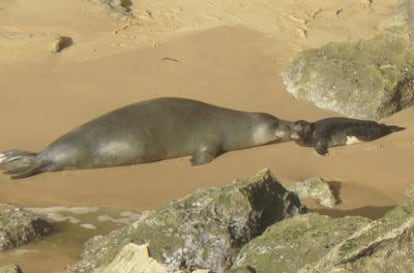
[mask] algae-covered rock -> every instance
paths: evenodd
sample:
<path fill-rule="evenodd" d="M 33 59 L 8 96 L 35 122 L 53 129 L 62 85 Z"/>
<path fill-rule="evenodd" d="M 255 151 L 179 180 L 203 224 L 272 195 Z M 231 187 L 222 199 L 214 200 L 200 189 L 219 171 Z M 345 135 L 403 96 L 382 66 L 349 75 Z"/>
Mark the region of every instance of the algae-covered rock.
<path fill-rule="evenodd" d="M 244 244 L 263 232 L 269 225 L 302 212 L 307 211 L 295 194 L 288 191 L 274 178 L 268 170 L 263 170 L 254 177 L 237 181 L 230 185 L 222 188 L 213 188 L 199 191 L 180 200 L 172 202 L 159 210 L 143 214 L 140 219 L 120 230 L 113 232 L 107 236 L 99 236 L 92 239 L 86 244 L 86 248 L 82 255 L 82 260 L 79 264 L 69 268 L 67 272 L 93 272 L 94 268 L 110 263 L 126 244 L 130 243 L 141 244 L 147 244 L 152 257 L 166 266 L 169 271 L 190 267 L 212 269 L 214 273 L 219 273 L 230 267 L 235 256 Z"/>
<path fill-rule="evenodd" d="M 309 100 L 319 107 L 337 112 L 350 117 L 376 120 L 388 116 L 413 104 L 414 100 L 414 51 L 407 36 L 384 33 L 371 39 L 349 42 L 331 43 L 318 49 L 305 50 L 297 56 L 284 75 L 284 80 L 288 91 L 298 98 Z"/>
<path fill-rule="evenodd" d="M 321 259 L 316 265 L 303 268 L 300 272 L 305 273 L 351 272 L 354 273 L 376 273 L 391 272 L 406 273 L 413 272 L 414 258 L 414 201 L 409 202 L 399 206 L 388 213 L 382 218 L 372 222 L 368 225 L 360 229 L 354 234 L 330 250 L 328 254 Z"/>
<path fill-rule="evenodd" d="M 10 249 L 31 241 L 49 233 L 52 229 L 52 227 L 49 223 L 26 210 L 12 205 L 0 204 L 0 250 Z"/>
<path fill-rule="evenodd" d="M 327 253 L 333 247 L 362 227 L 366 226 L 370 220 L 360 217 L 348 217 L 337 219 L 312 213 L 313 214 L 299 215 L 294 217 L 274 224 L 267 229 L 262 235 L 252 240 L 242 248 L 232 268 L 232 273 L 241 268 L 252 268 L 254 273 L 269 273 L 273 272 L 284 273 L 295 273 L 305 265 L 317 261 Z"/>

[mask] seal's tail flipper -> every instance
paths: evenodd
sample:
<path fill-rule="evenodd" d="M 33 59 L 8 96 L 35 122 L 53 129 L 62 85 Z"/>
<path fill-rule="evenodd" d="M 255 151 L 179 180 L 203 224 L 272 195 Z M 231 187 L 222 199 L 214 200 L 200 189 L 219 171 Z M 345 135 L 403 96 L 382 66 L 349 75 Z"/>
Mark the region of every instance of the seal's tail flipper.
<path fill-rule="evenodd" d="M 388 125 L 390 126 L 387 126 L 391 133 L 394 132 L 400 131 L 406 129 L 403 127 L 392 125 Z"/>
<path fill-rule="evenodd" d="M 7 174 L 11 175 L 11 178 L 14 179 L 24 178 L 30 176 L 40 173 L 45 165 L 45 164 L 38 160 L 37 155 L 38 154 L 20 150 L 11 150 L 4 152 L 0 152 L 0 170 L 2 170 Z"/>

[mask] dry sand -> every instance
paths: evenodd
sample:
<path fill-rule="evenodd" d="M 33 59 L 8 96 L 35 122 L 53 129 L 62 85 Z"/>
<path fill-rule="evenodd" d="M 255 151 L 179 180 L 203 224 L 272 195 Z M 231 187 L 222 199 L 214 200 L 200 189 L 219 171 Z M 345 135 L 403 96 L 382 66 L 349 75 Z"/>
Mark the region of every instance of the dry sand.
<path fill-rule="evenodd" d="M 197 99 L 219 105 L 243 110 L 268 112 L 285 119 L 304 119 L 313 120 L 338 114 L 319 109 L 307 102 L 296 100 L 286 92 L 280 76 L 298 51 L 308 48 L 322 46 L 328 42 L 371 37 L 396 20 L 393 1 L 342 1 L 338 0 L 256 1 L 173 1 L 133 0 L 131 8 L 134 18 L 119 20 L 95 1 L 81 0 L 2 0 L 0 4 L 0 150 L 18 148 L 33 151 L 39 151 L 60 135 L 92 118 L 115 108 L 137 101 L 162 96 L 177 96 Z M 320 210 L 331 215 L 361 215 L 375 218 L 380 216 L 392 206 L 406 199 L 406 190 L 414 181 L 414 124 L 412 107 L 382 121 L 406 127 L 406 130 L 369 143 L 332 149 L 328 157 L 320 157 L 311 149 L 303 148 L 291 143 L 264 146 L 225 154 L 209 164 L 191 168 L 187 158 L 168 160 L 149 164 L 103 169 L 48 173 L 17 181 L 12 181 L 0 174 L 0 201 L 28 206 L 98 206 L 139 211 L 157 207 L 201 188 L 224 185 L 235 179 L 248 176 L 265 167 L 269 167 L 279 180 L 286 185 L 311 176 L 319 176 L 343 182 L 341 190 L 342 203 L 334 210 Z M 75 261 L 75 256 L 62 245 L 56 252 L 20 260 L 26 272 L 56 272 L 65 264 Z M 72 37 L 74 43 L 57 55 L 50 52 L 57 35 Z M 11 257 L 0 254 L 0 262 L 5 263 Z M 322 209 L 312 202 L 308 202 L 312 208 Z"/>

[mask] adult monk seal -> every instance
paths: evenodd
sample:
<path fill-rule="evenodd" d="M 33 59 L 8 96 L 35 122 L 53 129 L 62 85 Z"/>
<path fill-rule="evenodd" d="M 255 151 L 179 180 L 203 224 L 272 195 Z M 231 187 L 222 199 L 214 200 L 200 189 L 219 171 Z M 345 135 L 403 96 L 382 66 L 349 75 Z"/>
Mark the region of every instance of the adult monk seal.
<path fill-rule="evenodd" d="M 179 98 L 158 98 L 140 102 L 120 108 L 96 118 L 60 137 L 40 153 L 34 153 L 18 150 L 12 150 L 0 153 L 0 168 L 14 179 L 27 177 L 38 173 L 68 169 L 98 168 L 156 161 L 165 159 L 192 155 L 191 164 L 196 165 L 208 163 L 222 153 L 285 140 L 289 140 L 291 123 L 277 118 L 269 114 L 238 111 L 220 107 L 194 100 Z"/>
<path fill-rule="evenodd" d="M 303 146 L 314 147 L 317 153 L 321 155 L 325 155 L 328 154 L 328 147 L 341 146 L 361 142 L 371 141 L 397 131 L 406 129 L 398 126 L 381 124 L 374 121 L 352 119 L 346 118 L 328 118 L 313 122 L 302 120 L 297 121 L 292 124 L 292 130 L 291 139 L 295 140 L 299 145 Z"/>

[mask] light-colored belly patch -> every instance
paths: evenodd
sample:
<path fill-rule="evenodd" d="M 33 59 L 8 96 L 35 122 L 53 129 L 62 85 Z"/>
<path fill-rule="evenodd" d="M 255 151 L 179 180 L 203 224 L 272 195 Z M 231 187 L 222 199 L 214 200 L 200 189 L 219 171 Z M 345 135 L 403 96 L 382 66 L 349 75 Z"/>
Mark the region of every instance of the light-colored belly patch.
<path fill-rule="evenodd" d="M 0 164 L 4 161 L 6 161 L 6 157 L 7 158 L 5 154 L 4 153 L 0 153 Z"/>
<path fill-rule="evenodd" d="M 265 144 L 267 141 L 268 143 L 268 137 L 266 133 L 266 129 L 267 129 L 265 125 L 259 125 L 255 127 L 253 131 L 253 139 L 255 144 L 258 145 Z"/>
<path fill-rule="evenodd" d="M 131 154 L 132 150 L 129 144 L 123 141 L 112 141 L 108 143 L 105 143 L 99 147 L 99 154 L 105 156 L 116 156 L 121 155 L 126 157 L 129 154 Z"/>
<path fill-rule="evenodd" d="M 346 141 L 346 145 L 350 145 L 360 143 L 363 141 L 360 141 L 357 137 L 353 136 L 347 136 Z"/>

